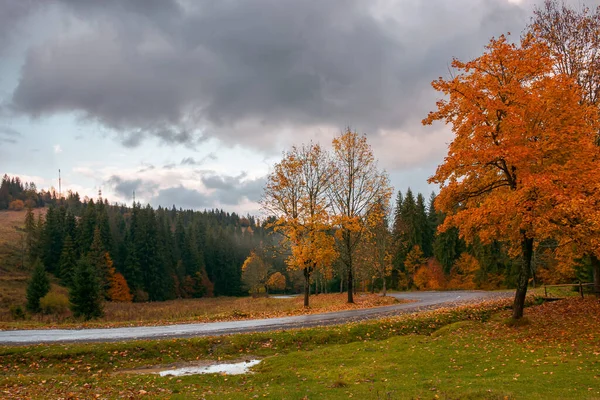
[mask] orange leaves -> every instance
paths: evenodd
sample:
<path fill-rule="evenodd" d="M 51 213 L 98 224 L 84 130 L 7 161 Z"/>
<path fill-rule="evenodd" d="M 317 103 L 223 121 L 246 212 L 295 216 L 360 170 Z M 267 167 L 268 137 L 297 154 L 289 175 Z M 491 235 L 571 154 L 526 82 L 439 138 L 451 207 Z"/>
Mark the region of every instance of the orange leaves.
<path fill-rule="evenodd" d="M 441 229 L 456 225 L 465 239 L 470 240 L 478 234 L 484 243 L 496 238 L 519 244 L 524 232 L 528 237 L 548 237 L 552 231 L 551 221 L 557 210 L 582 194 L 578 187 L 590 176 L 596 176 L 598 172 L 591 155 L 596 153 L 592 139 L 597 131 L 596 111 L 580 102 L 580 92 L 573 80 L 566 76 L 552 73 L 552 63 L 548 46 L 527 37 L 518 45 L 509 43 L 505 37 L 491 41 L 484 55 L 466 64 L 455 60 L 453 66 L 460 71 L 452 80 L 439 79 L 431 85 L 450 98 L 438 102 L 438 110 L 430 114 L 422 123 L 429 124 L 438 119 L 451 124 L 455 137 L 449 148 L 448 156 L 429 181 L 442 186 L 435 205 L 449 215 Z"/>
<path fill-rule="evenodd" d="M 274 290 L 278 290 L 280 291 L 285 289 L 286 287 L 286 279 L 284 275 L 279 272 L 276 272 L 270 276 L 267 282 L 267 285 L 269 289 Z"/>
<path fill-rule="evenodd" d="M 110 281 L 110 287 L 108 291 L 108 296 L 111 301 L 120 302 L 131 302 L 133 299 L 130 289 L 124 277 L 121 273 L 117 272 L 111 276 Z"/>

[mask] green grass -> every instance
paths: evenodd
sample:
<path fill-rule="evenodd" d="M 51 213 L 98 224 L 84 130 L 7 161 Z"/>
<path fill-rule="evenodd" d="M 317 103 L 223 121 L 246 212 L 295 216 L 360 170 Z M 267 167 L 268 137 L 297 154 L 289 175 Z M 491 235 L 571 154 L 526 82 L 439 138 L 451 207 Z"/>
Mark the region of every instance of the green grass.
<path fill-rule="evenodd" d="M 506 301 L 494 301 L 483 304 L 331 327 L 203 338 L 111 343 L 0 347 L 0 394 L 8 398 L 121 398 L 125 397 L 243 399 L 254 398 L 291 399 L 350 399 L 600 399 L 600 303 L 593 299 L 570 299 L 528 308 L 526 312 L 529 324 L 507 326 L 510 310 L 506 310 Z M 235 376 L 214 374 L 182 377 L 160 377 L 156 375 L 124 374 L 124 370 L 198 360 L 241 360 L 255 357 L 262 358 L 263 362 L 254 368 L 254 374 Z"/>

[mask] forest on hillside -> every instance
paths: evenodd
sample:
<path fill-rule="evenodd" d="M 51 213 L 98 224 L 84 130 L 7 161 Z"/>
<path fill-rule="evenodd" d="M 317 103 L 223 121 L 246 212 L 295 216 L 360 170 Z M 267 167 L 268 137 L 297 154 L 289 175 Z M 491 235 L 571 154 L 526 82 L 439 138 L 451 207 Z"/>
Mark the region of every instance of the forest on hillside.
<path fill-rule="evenodd" d="M 89 259 L 99 278 L 107 300 L 150 301 L 211 296 L 240 296 L 253 290 L 251 279 L 244 279 L 243 266 L 250 256 L 258 254 L 267 270 L 260 284 L 265 288 L 269 277 L 279 273 L 284 281 L 276 289 L 297 293 L 303 290 L 303 272 L 287 267 L 286 259 L 290 254 L 282 235 L 274 231 L 274 218 L 260 221 L 251 215 L 243 216 L 219 210 L 198 211 L 146 206 L 136 203 L 131 206 L 111 204 L 104 198 L 82 200 L 78 194 L 70 192 L 63 198 L 54 191 L 37 192 L 33 183 L 23 184 L 18 178 L 5 175 L 0 188 L 0 203 L 8 206 L 20 200 L 28 209 L 25 220 L 24 237 L 27 263 L 32 267 L 38 259 L 46 271 L 56 276 L 66 286 L 72 289 L 78 261 L 84 258 Z M 380 291 L 385 280 L 387 288 L 399 290 L 474 289 L 510 288 L 514 286 L 517 272 L 516 260 L 510 257 L 504 245 L 497 241 L 485 245 L 477 239 L 468 245 L 460 238 L 456 227 L 437 234 L 437 228 L 445 219 L 444 214 L 434 209 L 435 193 L 426 198 L 409 190 L 397 193 L 392 213 L 384 218 L 386 241 L 390 242 L 388 263 L 382 275 L 373 270 L 373 260 L 361 251 L 354 267 L 355 291 Z M 578 279 L 591 280 L 591 267 L 583 259 L 577 268 L 566 272 L 556 268 L 551 242 L 535 256 L 534 281 L 549 283 Z M 315 293 L 348 290 L 347 278 L 339 260 L 332 260 L 330 268 L 316 270 L 310 277 L 310 292 Z M 109 292 L 116 275 L 123 278 L 127 295 Z M 34 218 L 31 206 L 46 206 L 45 217 Z"/>

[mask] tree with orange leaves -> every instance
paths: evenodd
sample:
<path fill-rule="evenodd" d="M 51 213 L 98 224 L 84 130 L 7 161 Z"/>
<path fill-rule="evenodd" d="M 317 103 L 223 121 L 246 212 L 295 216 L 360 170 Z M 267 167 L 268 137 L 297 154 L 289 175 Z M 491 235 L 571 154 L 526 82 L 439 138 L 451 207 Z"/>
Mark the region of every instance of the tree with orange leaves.
<path fill-rule="evenodd" d="M 108 291 L 108 296 L 111 301 L 118 302 L 132 302 L 133 297 L 130 291 L 130 289 L 124 277 L 120 272 L 115 272 L 110 278 L 110 287 Z"/>
<path fill-rule="evenodd" d="M 329 191 L 336 229 L 336 240 L 341 262 L 345 267 L 347 276 L 348 292 L 348 303 L 353 303 L 353 274 L 359 246 L 367 227 L 367 217 L 378 201 L 389 202 L 392 192 L 386 172 L 379 170 L 371 148 L 367 141 L 366 135 L 361 135 L 348 129 L 333 140 L 332 180 Z"/>
<path fill-rule="evenodd" d="M 556 0 L 546 0 L 541 7 L 536 7 L 529 29 L 531 34 L 548 45 L 555 72 L 572 77 L 580 87 L 581 101 L 600 108 L 600 5 L 592 10 L 584 5 L 577 9 Z M 580 259 L 582 254 L 589 256 L 590 262 L 593 271 L 596 294 L 600 297 L 600 227 L 596 221 L 600 220 L 600 187 L 597 181 L 586 180 L 585 184 L 593 183 L 588 187 L 585 202 L 578 201 L 557 211 L 555 221 L 557 228 L 555 235 L 559 240 L 558 257 L 573 265 L 573 255 Z M 595 138 L 596 144 L 600 146 L 600 131 Z M 557 276 L 565 276 L 564 264 Z M 598 155 L 587 162 L 598 163 Z M 551 275 L 551 271 L 546 271 Z"/>
<path fill-rule="evenodd" d="M 277 218 L 273 224 L 274 231 L 282 234 L 290 252 L 286 262 L 289 269 L 302 271 L 304 276 L 304 306 L 309 307 L 309 294 L 311 274 L 318 269 L 324 270 L 330 268 L 337 255 L 334 246 L 334 238 L 330 233 L 332 229 L 328 207 L 327 193 L 332 175 L 327 155 L 317 143 L 298 147 L 294 147 L 284 155 L 283 161 L 275 165 L 274 171 L 268 176 L 262 204 L 264 210 Z"/>
<path fill-rule="evenodd" d="M 438 79 L 431 85 L 449 98 L 437 102 L 437 111 L 431 112 L 422 123 L 429 124 L 440 119 L 451 125 L 455 135 L 445 159 L 428 182 L 440 184 L 441 188 L 435 207 L 448 215 L 440 229 L 444 230 L 454 226 L 459 228 L 462 237 L 470 242 L 477 234 L 484 243 L 497 239 L 505 241 L 511 245 L 511 254 L 521 256 L 521 261 L 513 309 L 513 319 L 522 318 L 535 241 L 549 237 L 553 230 L 552 221 L 557 207 L 585 197 L 579 186 L 586 175 L 595 176 L 594 165 L 589 162 L 596 150 L 591 139 L 597 131 L 597 114 L 594 108 L 580 101 L 580 89 L 571 77 L 553 72 L 551 56 L 548 46 L 527 36 L 518 44 L 510 44 L 505 36 L 490 41 L 483 55 L 469 62 L 453 61 L 452 66 L 460 73 L 448 80 Z"/>

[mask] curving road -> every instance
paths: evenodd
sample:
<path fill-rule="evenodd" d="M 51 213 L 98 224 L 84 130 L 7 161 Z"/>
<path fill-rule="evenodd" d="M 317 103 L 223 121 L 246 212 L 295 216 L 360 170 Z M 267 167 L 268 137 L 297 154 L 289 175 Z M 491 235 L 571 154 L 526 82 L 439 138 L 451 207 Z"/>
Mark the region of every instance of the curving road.
<path fill-rule="evenodd" d="M 463 303 L 483 301 L 487 299 L 511 296 L 512 292 L 456 291 L 450 292 L 426 292 L 392 293 L 388 295 L 405 300 L 414 300 L 412 302 L 374 308 L 277 318 L 205 323 L 178 324 L 174 325 L 91 329 L 14 330 L 6 331 L 0 331 L 0 345 L 24 345 L 48 343 L 85 342 L 101 342 L 129 340 L 179 338 L 198 336 L 210 336 L 309 327 L 339 324 L 349 322 L 376 318 L 458 305 Z"/>

